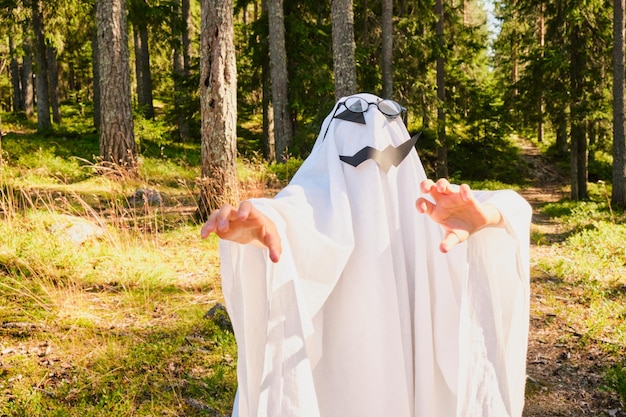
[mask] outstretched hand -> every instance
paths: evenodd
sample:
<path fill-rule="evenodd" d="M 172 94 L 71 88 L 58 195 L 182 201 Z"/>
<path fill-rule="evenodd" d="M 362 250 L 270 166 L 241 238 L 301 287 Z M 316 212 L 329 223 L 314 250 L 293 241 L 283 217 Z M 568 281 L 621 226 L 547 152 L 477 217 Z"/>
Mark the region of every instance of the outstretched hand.
<path fill-rule="evenodd" d="M 431 195 L 433 202 L 422 197 L 416 200 L 416 207 L 418 212 L 427 214 L 444 228 L 445 235 L 439 246 L 441 252 L 446 253 L 459 243 L 468 239 L 469 235 L 486 226 L 501 226 L 503 222 L 502 215 L 496 207 L 488 204 L 483 204 L 476 200 L 469 186 L 465 184 L 459 186 L 450 184 L 446 179 L 440 179 L 436 183 L 428 179 L 419 184 L 423 194 Z"/>
<path fill-rule="evenodd" d="M 262 213 L 249 201 L 243 201 L 238 208 L 229 205 L 225 205 L 211 213 L 201 230 L 201 237 L 206 238 L 212 233 L 216 233 L 220 238 L 243 244 L 253 243 L 269 249 L 269 253 L 270 259 L 274 262 L 278 262 L 282 251 L 281 240 L 274 222 Z"/>

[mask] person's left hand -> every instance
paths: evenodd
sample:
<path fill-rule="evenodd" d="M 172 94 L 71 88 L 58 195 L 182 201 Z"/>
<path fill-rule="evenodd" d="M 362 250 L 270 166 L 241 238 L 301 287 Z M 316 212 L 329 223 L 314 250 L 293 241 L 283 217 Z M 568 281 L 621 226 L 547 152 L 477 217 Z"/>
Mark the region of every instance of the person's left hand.
<path fill-rule="evenodd" d="M 469 186 L 465 183 L 459 186 L 450 184 L 446 179 L 439 179 L 436 183 L 427 178 L 420 185 L 421 191 L 425 194 L 430 195 L 435 202 L 432 202 L 423 197 L 416 200 L 416 207 L 418 212 L 427 214 L 444 228 L 445 235 L 439 246 L 441 252 L 446 253 L 459 243 L 464 241 L 473 233 L 486 226 L 501 226 L 503 222 L 502 215 L 495 206 L 481 203 L 476 200 Z"/>

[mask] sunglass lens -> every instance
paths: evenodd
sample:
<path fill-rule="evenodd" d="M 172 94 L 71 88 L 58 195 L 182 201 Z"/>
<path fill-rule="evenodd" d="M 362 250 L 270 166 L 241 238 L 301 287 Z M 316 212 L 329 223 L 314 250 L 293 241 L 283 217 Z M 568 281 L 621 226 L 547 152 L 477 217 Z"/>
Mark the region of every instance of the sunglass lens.
<path fill-rule="evenodd" d="M 366 111 L 369 105 L 366 100 L 363 99 L 359 97 L 349 97 L 349 98 L 345 100 L 345 105 L 347 109 L 353 112 L 358 113 L 362 113 Z"/>
<path fill-rule="evenodd" d="M 401 114 L 403 109 L 398 103 L 392 100 L 387 99 L 379 102 L 378 107 L 381 112 L 387 116 L 393 116 L 391 117 L 397 116 Z"/>

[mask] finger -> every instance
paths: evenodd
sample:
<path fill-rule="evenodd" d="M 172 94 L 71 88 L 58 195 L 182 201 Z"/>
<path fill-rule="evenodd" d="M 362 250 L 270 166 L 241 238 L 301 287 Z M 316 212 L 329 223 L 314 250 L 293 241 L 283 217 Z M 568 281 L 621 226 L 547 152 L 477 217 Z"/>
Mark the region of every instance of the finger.
<path fill-rule="evenodd" d="M 276 231 L 272 231 L 267 234 L 265 238 L 264 243 L 269 250 L 269 257 L 272 262 L 277 263 L 279 260 L 282 253 L 282 246 L 280 238 Z"/>
<path fill-rule="evenodd" d="M 215 224 L 214 220 L 209 220 L 203 224 L 200 234 L 201 238 L 203 239 L 207 238 L 210 234 L 210 233 L 215 231 Z"/>
<path fill-rule="evenodd" d="M 442 253 L 447 253 L 455 246 L 459 244 L 461 240 L 458 235 L 454 232 L 453 231 L 449 231 L 441 242 L 439 248 Z"/>
<path fill-rule="evenodd" d="M 246 200 L 241 203 L 237 211 L 237 219 L 242 221 L 246 220 L 250 217 L 254 210 L 256 210 L 254 206 L 251 202 Z"/>
<path fill-rule="evenodd" d="M 216 231 L 216 219 L 218 214 L 218 210 L 215 210 L 210 214 L 208 219 L 207 220 L 203 225 L 200 234 L 202 239 L 207 238 L 210 234 L 211 233 Z"/>
<path fill-rule="evenodd" d="M 218 211 L 216 217 L 216 232 L 223 233 L 229 231 L 230 221 L 235 220 L 237 215 L 236 211 L 233 206 L 227 205 L 223 205 Z"/>
<path fill-rule="evenodd" d="M 461 196 L 464 201 L 469 201 L 473 199 L 473 194 L 471 188 L 466 184 L 462 184 L 459 188 L 459 192 Z"/>
<path fill-rule="evenodd" d="M 444 178 L 440 178 L 437 182 L 436 184 L 436 188 L 439 193 L 443 194 L 451 192 L 450 188 L 450 184 L 448 180 Z"/>
<path fill-rule="evenodd" d="M 424 198 L 418 198 L 416 201 L 416 208 L 419 213 L 427 214 L 430 215 L 434 209 L 435 205 L 431 202 L 427 200 Z"/>
<path fill-rule="evenodd" d="M 430 193 L 431 190 L 435 184 L 431 179 L 425 179 L 427 180 L 423 180 L 420 184 L 420 188 L 422 192 L 423 193 L 427 194 Z"/>

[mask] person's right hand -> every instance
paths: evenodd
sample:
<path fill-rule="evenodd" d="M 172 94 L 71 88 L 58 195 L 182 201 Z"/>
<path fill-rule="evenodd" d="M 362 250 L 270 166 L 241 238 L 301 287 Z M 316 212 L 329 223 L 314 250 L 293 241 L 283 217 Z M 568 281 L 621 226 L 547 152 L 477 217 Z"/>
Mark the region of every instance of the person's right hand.
<path fill-rule="evenodd" d="M 225 205 L 211 213 L 201 230 L 201 237 L 206 238 L 212 233 L 217 234 L 220 238 L 243 244 L 253 243 L 265 247 L 269 248 L 269 255 L 272 262 L 278 262 L 282 251 L 281 240 L 274 222 L 262 213 L 249 201 L 243 201 L 237 209 L 229 205 Z"/>

